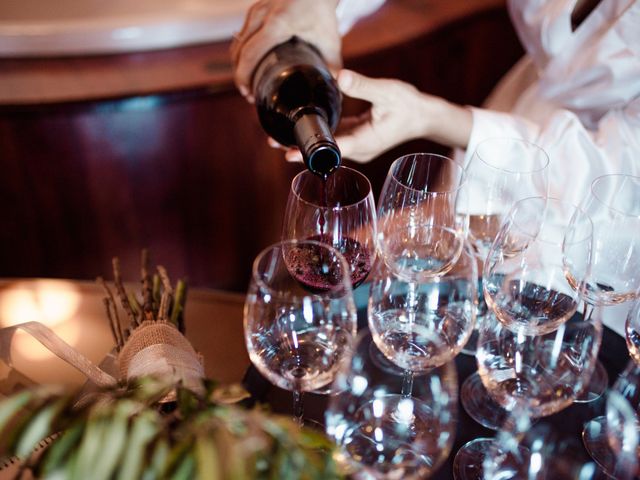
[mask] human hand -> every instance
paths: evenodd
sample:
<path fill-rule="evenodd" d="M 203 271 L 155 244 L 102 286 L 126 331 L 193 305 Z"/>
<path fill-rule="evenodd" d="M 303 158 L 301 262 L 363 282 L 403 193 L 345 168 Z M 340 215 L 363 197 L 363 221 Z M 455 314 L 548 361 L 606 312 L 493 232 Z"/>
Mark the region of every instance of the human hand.
<path fill-rule="evenodd" d="M 341 67 L 340 36 L 338 29 L 338 22 L 335 11 L 338 0 L 258 0 L 247 12 L 242 30 L 235 36 L 231 46 L 231 55 L 234 67 L 234 80 L 240 91 L 249 101 L 253 101 L 250 83 L 252 73 L 260 60 L 273 47 L 288 40 L 295 35 L 313 45 L 320 51 L 330 68 L 335 72 Z"/>
<path fill-rule="evenodd" d="M 377 79 L 369 78 L 349 70 L 341 70 L 337 78 L 339 86 L 343 93 L 350 97 L 365 100 L 371 103 L 370 109 L 358 116 L 346 117 L 341 120 L 336 137 L 342 156 L 362 163 L 367 162 L 387 150 L 403 142 L 427 135 L 430 119 L 430 102 L 437 98 L 422 93 L 410 84 L 395 79 Z M 301 161 L 300 153 L 294 150 L 287 150 L 286 159 L 290 161 Z"/>

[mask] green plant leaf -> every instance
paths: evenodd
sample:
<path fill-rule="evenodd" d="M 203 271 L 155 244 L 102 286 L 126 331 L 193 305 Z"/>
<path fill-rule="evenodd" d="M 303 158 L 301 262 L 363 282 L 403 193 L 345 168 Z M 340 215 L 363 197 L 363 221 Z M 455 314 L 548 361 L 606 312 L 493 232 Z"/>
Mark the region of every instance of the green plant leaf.
<path fill-rule="evenodd" d="M 133 419 L 133 423 L 126 448 L 124 459 L 117 478 L 123 480 L 127 480 L 139 478 L 144 467 L 146 458 L 145 451 L 149 442 L 159 433 L 159 422 L 157 414 L 152 411 L 147 410 L 142 412 Z"/>
<path fill-rule="evenodd" d="M 27 390 L 25 390 L 9 397 L 1 402 L 0 403 L 0 432 L 3 430 L 10 419 L 25 406 L 26 406 L 34 396 L 34 392 Z"/>
<path fill-rule="evenodd" d="M 210 436 L 205 433 L 196 437 L 196 454 L 198 470 L 198 477 L 202 479 L 211 480 L 220 480 L 220 466 L 218 456 L 218 452 L 215 443 Z"/>
<path fill-rule="evenodd" d="M 181 461 L 171 478 L 175 480 L 192 480 L 195 476 L 195 461 L 193 457 L 188 453 L 183 457 Z M 207 480 L 206 478 L 201 480 Z"/>
<path fill-rule="evenodd" d="M 56 439 L 48 449 L 43 459 L 42 472 L 42 477 L 50 477 L 56 469 L 63 468 L 67 464 L 69 455 L 73 449 L 77 447 L 82 435 L 84 427 L 83 423 L 78 423 L 64 431 L 62 435 Z"/>
<path fill-rule="evenodd" d="M 130 417 L 137 411 L 138 406 L 129 401 L 121 401 L 116 404 L 112 415 L 108 418 L 102 433 L 101 445 L 102 445 L 101 451 L 94 464 L 91 476 L 92 480 L 109 480 L 117 469 L 127 443 L 128 423 Z"/>
<path fill-rule="evenodd" d="M 51 428 L 52 422 L 58 413 L 63 409 L 67 402 L 65 398 L 63 398 L 47 404 L 34 415 L 29 421 L 27 425 L 21 434 L 16 447 L 16 455 L 20 458 L 24 458 L 31 454 L 41 441 L 52 433 Z"/>

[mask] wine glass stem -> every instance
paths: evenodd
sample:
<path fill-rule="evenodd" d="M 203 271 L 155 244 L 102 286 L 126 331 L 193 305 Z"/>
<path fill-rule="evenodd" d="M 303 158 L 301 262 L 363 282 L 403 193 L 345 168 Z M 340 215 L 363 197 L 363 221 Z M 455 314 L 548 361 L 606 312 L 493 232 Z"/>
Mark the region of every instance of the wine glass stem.
<path fill-rule="evenodd" d="M 303 420 L 303 411 L 304 407 L 303 402 L 303 391 L 295 389 L 297 390 L 293 390 L 293 419 L 299 426 L 303 426 L 304 421 Z"/>
<path fill-rule="evenodd" d="M 401 391 L 402 397 L 411 397 L 412 393 L 414 376 L 412 371 L 408 369 L 404 371 L 403 381 Z"/>

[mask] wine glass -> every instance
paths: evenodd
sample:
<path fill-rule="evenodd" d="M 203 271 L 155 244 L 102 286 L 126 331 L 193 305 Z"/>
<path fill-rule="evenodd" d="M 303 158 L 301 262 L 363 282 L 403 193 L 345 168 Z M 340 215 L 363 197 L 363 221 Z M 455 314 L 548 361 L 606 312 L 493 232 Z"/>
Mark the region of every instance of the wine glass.
<path fill-rule="evenodd" d="M 349 354 L 356 331 L 356 312 L 350 280 L 350 270 L 344 258 L 336 249 L 320 242 L 308 240 L 284 240 L 263 250 L 254 261 L 251 280 L 244 307 L 244 329 L 246 345 L 251 360 L 261 374 L 278 387 L 294 392 L 294 418 L 301 423 L 303 414 L 302 392 L 315 390 L 332 382 L 342 359 Z"/>
<path fill-rule="evenodd" d="M 535 419 L 531 418 L 526 408 L 515 407 L 507 420 L 494 439 L 478 439 L 468 442 L 454 460 L 454 479 L 459 480 L 542 480 L 546 479 L 561 480 L 587 480 L 596 478 L 596 467 L 580 447 L 579 440 L 572 435 L 568 435 L 551 422 L 541 422 L 535 423 Z M 467 458 L 465 454 L 472 454 L 471 458 Z"/>
<path fill-rule="evenodd" d="M 601 305 L 616 305 L 635 298 L 640 286 L 640 209 L 640 177 L 620 174 L 599 176 L 592 183 L 590 191 L 580 206 L 593 220 L 594 228 L 593 257 L 591 271 L 586 287 L 586 292 L 589 303 Z"/>
<path fill-rule="evenodd" d="M 587 278 L 585 293 L 589 304 L 612 306 L 621 304 L 637 296 L 640 285 L 640 237 L 637 233 L 640 229 L 640 177 L 620 174 L 599 176 L 592 182 L 590 190 L 581 204 L 581 208 L 593 219 L 593 247 L 590 274 Z M 605 390 L 609 383 L 605 368 L 599 364 L 599 374 L 593 378 L 585 400 L 598 398 Z M 565 252 L 567 262 L 566 275 L 572 281 L 577 267 L 572 263 L 575 256 L 581 255 L 579 251 Z M 611 320 L 615 329 L 616 318 L 625 317 L 613 308 L 606 320 Z M 577 275 L 583 274 L 578 269 Z"/>
<path fill-rule="evenodd" d="M 402 267 L 405 272 L 412 271 L 414 278 L 431 276 L 446 272 L 455 262 L 462 249 L 462 242 L 458 239 L 464 228 L 465 221 L 456 215 L 455 206 L 458 192 L 465 179 L 463 167 L 451 159 L 440 155 L 425 153 L 416 153 L 398 158 L 391 165 L 380 195 L 378 210 L 378 220 L 379 224 L 377 241 L 378 253 L 384 262 L 391 268 Z"/>
<path fill-rule="evenodd" d="M 400 275 L 397 268 L 390 268 L 380 261 L 371 283 L 368 310 L 368 323 L 376 346 L 388 361 L 404 370 L 405 379 L 404 394 L 410 396 L 414 375 L 422 373 L 451 361 L 461 350 L 474 327 L 476 305 L 477 265 L 470 247 L 463 238 L 457 237 L 463 246 L 460 254 L 448 271 L 437 276 L 423 277 L 418 281 Z M 430 229 L 428 225 L 420 228 Z"/>
<path fill-rule="evenodd" d="M 629 463 L 628 443 L 634 439 L 628 435 L 631 424 L 631 433 L 635 433 L 637 444 L 638 428 L 638 422 L 635 411 L 640 408 L 640 358 L 638 348 L 640 344 L 638 335 L 640 324 L 640 297 L 634 303 L 628 314 L 625 325 L 625 336 L 630 356 L 632 360 L 607 394 L 607 416 L 599 416 L 586 423 L 582 435 L 585 447 L 594 460 L 609 474 L 613 474 L 617 466 L 623 463 Z M 625 420 L 625 404 L 633 412 L 630 420 Z M 620 397 L 618 400 L 615 394 Z"/>
<path fill-rule="evenodd" d="M 517 202 L 506 217 L 490 249 L 484 265 L 483 282 L 484 296 L 490 311 L 482 320 L 478 320 L 478 326 L 484 323 L 490 327 L 497 322 L 514 332 L 527 336 L 543 335 L 552 332 L 574 315 L 581 300 L 580 292 L 584 287 L 589 268 L 592 227 L 590 219 L 580 209 L 556 199 L 541 197 L 531 197 Z M 461 392 L 461 402 L 470 416 L 487 428 L 498 429 L 505 419 L 505 413 L 483 389 L 484 382 L 477 373 L 465 379 Z M 566 249 L 578 250 L 583 254 L 574 261 L 580 265 L 582 276 L 576 279 L 575 290 L 565 277 L 565 265 L 562 252 L 563 242 Z"/>
<path fill-rule="evenodd" d="M 638 464 L 640 423 L 637 412 L 640 407 L 640 366 L 631 360 L 612 388 L 607 392 L 606 416 L 600 416 L 586 423 L 582 435 L 583 443 L 589 454 L 606 473 L 616 479 L 629 478 L 635 478 L 635 474 L 639 473 Z"/>
<path fill-rule="evenodd" d="M 365 330 L 360 335 L 352 359 L 344 363 L 334 382 L 336 394 L 331 396 L 325 416 L 326 432 L 334 440 L 338 447 L 337 461 L 353 479 L 392 479 L 396 478 L 417 479 L 427 478 L 435 472 L 449 455 L 455 436 L 457 420 L 457 373 L 453 362 L 448 363 L 416 377 L 411 397 L 402 394 L 402 371 L 398 374 L 380 366 L 369 352 L 376 347 L 370 334 Z"/>
<path fill-rule="evenodd" d="M 547 196 L 549 183 L 548 172 L 549 158 L 545 151 L 537 145 L 518 138 L 492 137 L 479 142 L 465 169 L 466 181 L 461 188 L 456 207 L 457 213 L 468 215 L 468 236 L 480 264 L 480 275 L 490 247 L 506 215 L 517 201 L 533 196 Z M 484 316 L 488 310 L 482 294 L 482 278 L 480 278 L 478 309 L 478 317 Z M 477 339 L 476 330 L 462 352 L 474 356 Z"/>
<path fill-rule="evenodd" d="M 556 330 L 545 333 L 533 333 L 514 324 L 508 325 L 485 316 L 480 322 L 478 348 L 476 355 L 479 373 L 484 389 L 498 405 L 508 412 L 518 409 L 524 409 L 529 417 L 536 419 L 554 414 L 569 406 L 588 384 L 595 366 L 602 337 L 601 308 L 590 310 L 590 317 L 584 317 L 579 313 L 557 326 Z M 478 442 L 465 445 L 459 452 L 458 468 L 463 471 L 482 463 L 482 456 L 492 440 L 487 438 L 483 448 L 478 448 Z M 478 392 L 466 391 L 466 395 L 476 396 L 466 403 L 477 409 L 469 411 L 472 417 L 484 425 L 482 418 L 495 418 L 495 413 Z M 502 421 L 509 416 L 505 414 Z"/>
<path fill-rule="evenodd" d="M 293 179 L 286 207 L 282 239 L 306 239 L 319 241 L 335 247 L 345 258 L 350 268 L 350 277 L 354 289 L 360 285 L 367 277 L 375 258 L 376 216 L 374 201 L 369 180 L 364 175 L 353 169 L 342 166 L 325 179 L 306 170 L 300 173 Z"/>
<path fill-rule="evenodd" d="M 498 233 L 485 261 L 483 276 L 483 287 L 485 300 L 499 321 L 515 330 L 531 335 L 548 333 L 557 329 L 560 324 L 572 317 L 580 300 L 580 294 L 585 290 L 590 268 L 593 225 L 590 219 L 582 210 L 558 199 L 542 197 L 531 197 L 516 203 Z M 566 257 L 563 252 L 579 251 L 580 255 L 573 256 L 576 276 L 569 278 L 566 274 Z"/>

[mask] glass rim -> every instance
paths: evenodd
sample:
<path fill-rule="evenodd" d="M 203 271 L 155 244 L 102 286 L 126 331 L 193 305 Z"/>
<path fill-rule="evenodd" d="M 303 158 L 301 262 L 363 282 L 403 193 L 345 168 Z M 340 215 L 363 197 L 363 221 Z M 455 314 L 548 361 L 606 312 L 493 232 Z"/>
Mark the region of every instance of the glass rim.
<path fill-rule="evenodd" d="M 526 236 L 534 240 L 545 244 L 554 245 L 562 245 L 566 243 L 564 238 L 557 242 L 538 237 L 544 225 L 544 222 L 535 234 L 530 233 L 530 231 L 521 227 L 514 219 L 519 205 L 535 200 L 544 201 L 545 205 L 543 211 L 546 217 L 547 208 L 550 201 L 567 207 L 571 208 L 572 213 L 565 227 L 565 231 L 569 226 L 572 220 L 576 214 L 581 215 L 586 222 L 590 230 L 590 234 L 568 243 L 571 245 L 578 244 L 593 238 L 593 222 L 590 217 L 581 207 L 569 202 L 556 197 L 551 197 L 533 196 L 527 197 L 516 202 L 512 208 L 508 216 L 514 225 Z"/>
<path fill-rule="evenodd" d="M 477 143 L 472 156 L 477 156 L 482 163 L 495 170 L 505 172 L 511 174 L 526 174 L 542 172 L 549 166 L 550 162 L 548 153 L 540 146 L 532 142 L 515 137 L 488 137 Z M 482 155 L 479 151 L 480 147 L 484 144 L 495 140 L 500 141 L 507 141 L 519 143 L 532 147 L 539 151 L 543 156 L 544 162 L 545 163 L 538 168 L 527 170 L 520 169 L 516 170 L 504 167 L 497 166 L 491 163 L 485 158 Z"/>
<path fill-rule="evenodd" d="M 464 167 L 459 162 L 448 156 L 434 153 L 422 152 L 416 152 L 403 155 L 395 159 L 389 168 L 389 173 L 392 175 L 388 175 L 394 182 L 403 188 L 410 191 L 431 195 L 441 195 L 450 194 L 461 190 L 467 179 L 467 174 Z M 449 190 L 435 191 L 413 188 L 400 181 L 397 177 L 395 171 L 395 167 L 402 161 L 410 157 L 415 157 L 417 156 L 423 156 L 434 157 L 446 160 L 452 164 L 460 168 L 460 180 L 455 188 Z"/>
<path fill-rule="evenodd" d="M 612 211 L 623 216 L 630 217 L 640 217 L 640 214 L 627 213 L 618 209 L 614 207 L 608 202 L 604 201 L 595 190 L 597 184 L 604 180 L 609 179 L 614 177 L 621 178 L 627 178 L 635 180 L 640 186 L 640 176 L 636 176 L 628 174 L 618 173 L 613 173 L 611 174 L 607 174 L 596 177 L 591 183 L 590 187 L 590 191 L 594 199 Z"/>
<path fill-rule="evenodd" d="M 299 192 L 294 189 L 295 182 L 301 177 L 307 175 L 312 175 L 319 178 L 317 175 L 307 169 L 305 169 L 295 175 L 291 182 L 290 189 L 291 193 L 295 196 L 298 201 L 307 205 L 315 207 L 319 209 L 330 211 L 342 210 L 358 206 L 362 203 L 367 201 L 370 196 L 373 201 L 372 186 L 367 176 L 355 169 L 341 165 L 333 174 L 337 173 L 340 170 L 352 172 L 358 177 L 364 179 L 368 188 L 367 193 L 359 200 L 353 203 L 334 207 L 325 207 L 321 206 L 316 203 L 303 199 Z"/>
<path fill-rule="evenodd" d="M 349 265 L 341 252 L 334 247 L 326 243 L 315 240 L 309 240 L 292 238 L 290 239 L 283 239 L 264 248 L 258 253 L 252 263 L 251 276 L 253 282 L 262 289 L 273 294 L 282 294 L 281 290 L 275 289 L 263 280 L 262 276 L 258 272 L 258 267 L 260 263 L 268 253 L 277 249 L 282 251 L 285 246 L 293 246 L 299 244 L 309 244 L 324 248 L 336 257 L 342 265 L 343 275 L 341 275 L 349 281 L 340 281 L 345 285 L 346 291 L 346 295 L 352 291 Z M 310 293 L 305 295 L 291 295 L 291 298 L 301 298 L 317 296 L 317 294 Z"/>

